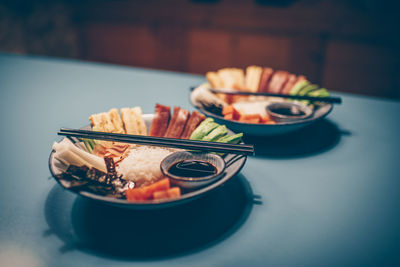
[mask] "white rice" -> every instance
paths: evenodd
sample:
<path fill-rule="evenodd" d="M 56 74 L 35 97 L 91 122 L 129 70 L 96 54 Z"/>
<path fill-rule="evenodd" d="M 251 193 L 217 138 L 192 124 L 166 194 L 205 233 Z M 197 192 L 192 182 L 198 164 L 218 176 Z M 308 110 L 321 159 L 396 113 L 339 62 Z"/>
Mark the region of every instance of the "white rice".
<path fill-rule="evenodd" d="M 138 186 L 144 186 L 152 183 L 162 178 L 163 176 L 161 171 L 160 166 L 161 161 L 173 151 L 172 149 L 150 146 L 137 146 L 131 150 L 128 156 L 121 162 L 117 168 L 117 172 L 122 175 L 124 179 L 130 180 L 136 182 Z"/>

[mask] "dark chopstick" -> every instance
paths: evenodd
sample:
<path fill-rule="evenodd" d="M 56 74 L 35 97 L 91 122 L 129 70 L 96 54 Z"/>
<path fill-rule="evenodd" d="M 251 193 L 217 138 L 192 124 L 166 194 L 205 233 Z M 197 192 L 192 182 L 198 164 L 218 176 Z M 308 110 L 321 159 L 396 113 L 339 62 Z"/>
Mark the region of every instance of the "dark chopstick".
<path fill-rule="evenodd" d="M 279 97 L 293 99 L 303 100 L 307 100 L 313 102 L 323 102 L 335 104 L 341 104 L 343 100 L 339 97 L 333 97 L 335 96 L 327 97 L 318 97 L 306 96 L 296 95 L 278 94 L 263 92 L 249 92 L 233 90 L 212 89 L 208 89 L 212 92 L 215 93 L 219 93 L 233 95 L 249 95 L 260 96 Z"/>
<path fill-rule="evenodd" d="M 81 138 L 95 139 L 100 140 L 112 141 L 145 145 L 169 147 L 193 150 L 208 151 L 225 153 L 229 154 L 233 154 L 254 155 L 254 146 L 246 144 L 233 144 L 203 141 L 183 139 L 168 138 L 137 135 L 124 134 L 100 132 L 95 131 L 71 129 L 61 128 L 57 135 L 60 135 Z"/>

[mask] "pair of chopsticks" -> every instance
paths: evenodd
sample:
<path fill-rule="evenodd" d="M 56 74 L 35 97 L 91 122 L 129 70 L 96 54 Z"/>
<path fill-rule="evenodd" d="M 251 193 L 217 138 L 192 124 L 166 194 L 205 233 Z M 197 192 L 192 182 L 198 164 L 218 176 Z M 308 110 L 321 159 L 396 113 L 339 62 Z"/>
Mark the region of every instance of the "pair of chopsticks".
<path fill-rule="evenodd" d="M 231 154 L 254 155 L 254 146 L 246 144 L 233 144 L 213 142 L 202 141 L 170 138 L 136 135 L 112 133 L 73 129 L 61 128 L 57 135 L 81 138 L 93 139 L 110 141 L 156 146 L 169 147 L 193 150 L 208 151 Z"/>
<path fill-rule="evenodd" d="M 333 97 L 335 96 L 327 97 L 316 97 L 308 96 L 294 95 L 282 94 L 278 94 L 263 92 L 249 92 L 241 91 L 226 89 L 209 89 L 211 92 L 216 93 L 232 95 L 245 95 L 262 96 L 277 97 L 302 100 L 307 100 L 313 102 L 322 102 L 334 104 L 341 104 L 343 100 L 339 97 Z M 195 89 L 193 86 L 192 90 Z"/>
<path fill-rule="evenodd" d="M 296 95 L 278 94 L 262 92 L 248 92 L 231 90 L 209 89 L 211 92 L 215 93 L 219 93 L 233 95 L 248 95 L 261 96 L 278 97 L 294 99 L 303 100 L 307 100 L 313 102 L 323 102 L 335 104 L 341 104 L 342 102 L 341 98 L 339 97 L 318 97 L 306 96 Z"/>

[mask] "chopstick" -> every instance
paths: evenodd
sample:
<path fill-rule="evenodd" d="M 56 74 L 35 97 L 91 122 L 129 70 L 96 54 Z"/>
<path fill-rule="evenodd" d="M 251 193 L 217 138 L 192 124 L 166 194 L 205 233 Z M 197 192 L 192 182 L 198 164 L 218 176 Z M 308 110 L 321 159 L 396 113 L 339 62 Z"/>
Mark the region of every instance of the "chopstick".
<path fill-rule="evenodd" d="M 279 97 L 293 99 L 303 100 L 307 100 L 313 102 L 324 102 L 334 104 L 341 104 L 343 100 L 339 97 L 333 97 L 335 96 L 327 97 L 320 97 L 304 96 L 296 95 L 278 94 L 263 92 L 249 92 L 232 90 L 210 89 L 209 90 L 214 93 L 219 93 L 233 95 L 247 95 L 262 96 Z"/>
<path fill-rule="evenodd" d="M 192 150 L 208 151 L 232 154 L 254 155 L 254 146 L 246 144 L 233 144 L 203 141 L 182 139 L 181 139 L 147 136 L 112 133 L 83 130 L 61 128 L 57 135 L 60 135 L 81 138 L 95 139 L 100 140 L 112 141 L 145 145 L 168 147 L 178 148 Z"/>

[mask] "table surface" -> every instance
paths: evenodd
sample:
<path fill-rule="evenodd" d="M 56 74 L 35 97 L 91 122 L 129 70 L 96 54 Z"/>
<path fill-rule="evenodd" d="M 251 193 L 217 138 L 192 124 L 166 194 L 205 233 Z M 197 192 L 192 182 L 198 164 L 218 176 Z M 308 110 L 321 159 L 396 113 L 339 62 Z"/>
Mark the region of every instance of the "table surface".
<path fill-rule="evenodd" d="M 88 115 L 116 107 L 141 106 L 144 113 L 152 113 L 156 102 L 194 110 L 188 100 L 188 88 L 204 81 L 203 76 L 75 61 L 1 54 L 0 61 L 1 156 L 0 161 L 0 266 L 130 266 L 134 263 L 147 266 L 171 265 L 176 266 L 277 266 L 370 266 L 396 265 L 400 262 L 400 222 L 399 218 L 400 188 L 400 140 L 400 102 L 340 93 L 344 103 L 336 107 L 327 118 L 301 131 L 286 136 L 246 139 L 255 144 L 256 156 L 249 157 L 241 172 L 220 188 L 195 201 L 176 207 L 158 211 L 132 211 L 104 206 L 64 190 L 49 176 L 48 159 L 52 143 L 60 138 L 55 134 L 60 127 L 76 128 L 88 124 Z"/>

